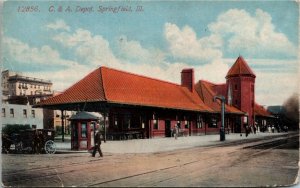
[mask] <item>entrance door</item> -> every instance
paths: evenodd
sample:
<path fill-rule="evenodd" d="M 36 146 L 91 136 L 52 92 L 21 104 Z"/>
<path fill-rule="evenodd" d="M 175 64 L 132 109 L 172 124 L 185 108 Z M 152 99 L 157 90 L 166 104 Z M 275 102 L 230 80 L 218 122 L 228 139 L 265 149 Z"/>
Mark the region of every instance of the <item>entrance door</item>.
<path fill-rule="evenodd" d="M 71 132 L 72 130 L 71 139 L 71 149 L 75 149 L 75 150 L 79 149 L 78 142 L 78 126 L 77 124 L 73 122 L 71 126 Z"/>
<path fill-rule="evenodd" d="M 235 128 L 234 126 L 235 133 L 241 133 L 242 129 L 241 128 L 241 121 L 240 117 L 236 117 L 235 126 L 234 124 Z"/>
<path fill-rule="evenodd" d="M 171 124 L 170 120 L 165 120 L 165 137 L 171 137 Z"/>

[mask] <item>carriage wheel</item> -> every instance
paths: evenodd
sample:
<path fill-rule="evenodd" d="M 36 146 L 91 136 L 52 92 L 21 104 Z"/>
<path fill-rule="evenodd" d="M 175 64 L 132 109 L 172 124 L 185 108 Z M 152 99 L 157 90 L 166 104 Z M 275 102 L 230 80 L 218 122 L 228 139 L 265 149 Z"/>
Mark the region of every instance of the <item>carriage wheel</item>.
<path fill-rule="evenodd" d="M 49 154 L 54 154 L 56 151 L 56 146 L 54 142 L 55 141 L 49 140 L 45 143 L 45 147 L 44 148 L 46 153 Z"/>

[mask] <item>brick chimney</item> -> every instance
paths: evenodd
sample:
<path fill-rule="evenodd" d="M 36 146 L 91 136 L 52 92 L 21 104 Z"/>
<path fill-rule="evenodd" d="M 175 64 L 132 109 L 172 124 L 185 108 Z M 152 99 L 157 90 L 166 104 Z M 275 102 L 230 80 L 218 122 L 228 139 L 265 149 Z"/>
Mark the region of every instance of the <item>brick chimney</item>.
<path fill-rule="evenodd" d="M 183 69 L 181 73 L 181 86 L 187 87 L 192 93 L 194 89 L 194 69 Z"/>

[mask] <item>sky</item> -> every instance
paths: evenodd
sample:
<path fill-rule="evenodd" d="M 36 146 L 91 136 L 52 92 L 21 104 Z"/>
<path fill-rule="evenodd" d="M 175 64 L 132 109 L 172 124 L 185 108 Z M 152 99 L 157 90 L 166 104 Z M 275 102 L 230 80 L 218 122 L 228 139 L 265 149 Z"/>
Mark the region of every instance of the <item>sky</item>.
<path fill-rule="evenodd" d="M 57 91 L 64 91 L 92 71 L 101 66 L 109 67 L 175 83 L 180 84 L 180 71 L 185 68 L 194 68 L 196 82 L 201 79 L 217 83 L 226 83 L 225 77 L 228 71 L 238 57 L 243 56 L 246 61 L 256 75 L 255 88 L 256 102 L 262 105 L 281 105 L 289 97 L 298 90 L 298 62 L 299 8 L 297 3 L 293 1 L 86 1 L 6 1 L 2 4 L 1 51 L 1 68 L 23 73 L 25 75 L 53 81 L 53 89 Z"/>

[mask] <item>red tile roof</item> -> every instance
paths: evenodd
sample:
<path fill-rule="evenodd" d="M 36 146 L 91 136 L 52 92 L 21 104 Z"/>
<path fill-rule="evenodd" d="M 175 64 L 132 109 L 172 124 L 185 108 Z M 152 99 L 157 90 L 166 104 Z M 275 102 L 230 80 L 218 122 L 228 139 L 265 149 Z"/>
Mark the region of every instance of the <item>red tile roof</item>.
<path fill-rule="evenodd" d="M 216 88 L 221 89 L 215 86 L 220 86 L 210 82 L 202 80 L 200 80 L 195 86 L 195 88 L 201 98 L 206 105 L 210 107 L 216 112 L 220 112 L 221 108 L 221 103 L 219 100 L 215 101 L 213 101 L 214 96 L 218 95 L 215 89 Z M 225 111 L 228 113 L 232 113 L 243 114 L 245 113 L 236 108 L 225 104 Z"/>
<path fill-rule="evenodd" d="M 63 92 L 53 97 L 39 103 L 38 105 L 55 105 L 59 104 L 76 103 L 84 102 L 99 101 L 104 101 L 105 99 L 105 95 L 102 86 L 102 80 L 101 71 L 100 69 L 96 69 L 85 77 Z"/>
<path fill-rule="evenodd" d="M 248 65 L 246 61 L 244 60 L 242 56 L 239 56 L 236 61 L 233 65 L 228 72 L 226 76 L 226 78 L 234 76 L 245 75 L 253 77 L 256 77 L 252 70 L 251 69 Z"/>
<path fill-rule="evenodd" d="M 82 102 L 105 101 L 111 103 L 157 107 L 176 109 L 199 111 L 205 111 L 209 112 L 213 110 L 206 106 L 201 100 L 196 91 L 190 92 L 187 88 L 180 85 L 159 80 L 113 69 L 105 67 L 100 67 L 88 75 L 61 94 L 43 101 L 38 105 L 42 106 L 72 103 Z"/>
<path fill-rule="evenodd" d="M 256 103 L 255 102 L 254 111 L 255 116 L 271 117 L 273 117 L 271 113 L 268 111 L 262 106 Z"/>

